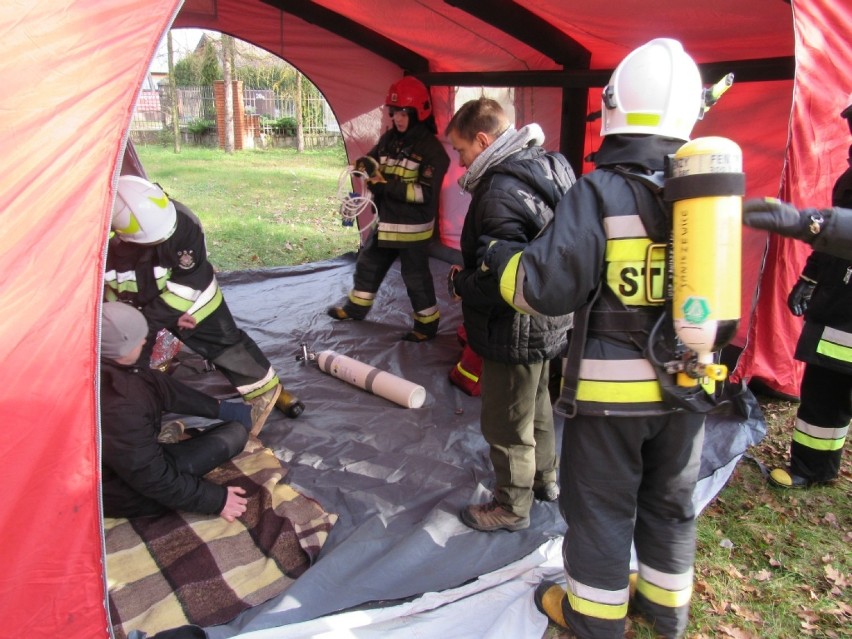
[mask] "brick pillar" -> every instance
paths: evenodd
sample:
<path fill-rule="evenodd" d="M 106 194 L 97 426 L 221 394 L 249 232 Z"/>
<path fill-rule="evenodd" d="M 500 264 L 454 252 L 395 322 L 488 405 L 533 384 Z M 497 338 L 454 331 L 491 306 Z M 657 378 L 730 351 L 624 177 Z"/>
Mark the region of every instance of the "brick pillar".
<path fill-rule="evenodd" d="M 244 149 L 245 131 L 245 109 L 243 99 L 243 83 L 239 81 L 232 81 L 231 86 L 233 98 L 234 138 L 234 150 L 240 150 Z M 214 81 L 214 96 L 216 112 L 216 122 L 220 149 L 225 147 L 225 124 L 224 120 L 225 104 L 224 81 Z"/>

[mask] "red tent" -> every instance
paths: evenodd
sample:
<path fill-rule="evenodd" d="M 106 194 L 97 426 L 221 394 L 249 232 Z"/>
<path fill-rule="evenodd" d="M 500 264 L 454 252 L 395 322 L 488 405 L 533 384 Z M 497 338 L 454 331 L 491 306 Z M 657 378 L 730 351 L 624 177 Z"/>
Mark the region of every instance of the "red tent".
<path fill-rule="evenodd" d="M 418 0 L 147 0 L 33 0 L 0 5 L 0 28 L 7 51 L 0 61 L 0 121 L 4 135 L 0 199 L 0 369 L 5 439 L 0 459 L 4 495 L 0 507 L 3 528 L 0 615 L 16 637 L 108 637 L 99 503 L 98 324 L 105 246 L 114 187 L 136 95 L 156 48 L 170 26 L 215 29 L 261 46 L 294 64 L 324 93 L 341 126 L 350 158 L 366 150 L 378 130 L 384 91 L 405 71 L 432 84 L 440 128 L 451 114 L 456 86 L 513 86 L 518 122 L 537 121 L 545 130 L 550 148 L 561 148 L 579 168 L 584 154 L 598 145 L 597 124 L 585 122 L 585 114 L 598 109 L 599 90 L 618 61 L 634 47 L 658 35 L 681 39 L 710 82 L 733 70 L 737 82 L 694 132 L 729 137 L 743 147 L 748 195 L 778 195 L 799 204 L 828 205 L 832 181 L 844 168 L 848 137 L 837 116 L 851 87 L 852 51 L 847 38 L 852 11 L 847 4 L 828 1 L 722 0 L 711 3 L 626 0 L 608 5 L 552 0 Z M 798 366 L 790 359 L 799 327 L 782 302 L 807 253 L 807 247 L 771 239 L 761 275 L 766 235 L 748 232 L 743 286 L 748 303 L 756 295 L 756 312 L 738 337 L 745 350 L 736 374 L 744 378 L 758 377 L 780 392 L 797 394 Z M 451 174 L 444 188 L 441 237 L 448 246 L 455 245 L 464 208 Z M 56 530 L 64 531 L 64 544 L 55 544 Z"/>

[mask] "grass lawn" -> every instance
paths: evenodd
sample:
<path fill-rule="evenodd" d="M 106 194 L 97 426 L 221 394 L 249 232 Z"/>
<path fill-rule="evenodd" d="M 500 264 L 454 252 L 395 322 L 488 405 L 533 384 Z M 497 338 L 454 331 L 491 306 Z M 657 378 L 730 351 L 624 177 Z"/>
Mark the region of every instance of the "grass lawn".
<path fill-rule="evenodd" d="M 852 505 L 849 498 L 852 485 L 852 454 L 847 450 L 838 482 L 806 491 L 783 491 L 769 487 L 757 464 L 741 460 L 729 483 L 699 517 L 695 585 L 688 638 L 774 639 L 852 637 L 852 596 Z M 346 164 L 342 147 L 301 153 L 288 149 L 242 151 L 229 156 L 218 150 L 185 147 L 179 155 L 161 146 L 136 147 L 150 178 L 159 182 L 170 195 L 188 205 L 204 223 L 211 260 L 221 271 L 297 264 L 324 259 L 358 249 L 358 231 L 341 225 L 337 195 L 339 177 Z M 795 416 L 795 403 L 761 398 L 768 425 L 768 436 L 748 454 L 770 468 L 785 464 Z M 629 621 L 627 636 L 636 639 L 654 638 L 653 632 L 639 621 Z M 555 639 L 561 636 L 558 628 L 552 625 L 544 636 Z"/>
<path fill-rule="evenodd" d="M 334 257 L 358 248 L 358 230 L 342 226 L 337 195 L 339 178 L 347 163 L 342 146 L 299 153 L 292 149 L 246 150 L 229 155 L 217 149 L 184 146 L 178 155 L 172 149 L 156 145 L 138 145 L 136 149 L 149 178 L 159 183 L 170 196 L 188 206 L 201 220 L 205 230 L 210 261 L 218 270 L 227 271 L 305 263 Z"/>

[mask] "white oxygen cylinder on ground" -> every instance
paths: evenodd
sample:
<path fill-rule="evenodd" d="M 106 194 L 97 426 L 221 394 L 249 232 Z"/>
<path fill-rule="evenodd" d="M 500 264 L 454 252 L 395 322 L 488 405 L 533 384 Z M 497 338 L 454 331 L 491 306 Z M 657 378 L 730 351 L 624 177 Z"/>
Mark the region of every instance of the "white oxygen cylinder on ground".
<path fill-rule="evenodd" d="M 326 350 L 315 355 L 320 370 L 353 385 L 408 408 L 419 408 L 425 403 L 426 392 L 423 387 L 385 371 L 330 350 Z"/>

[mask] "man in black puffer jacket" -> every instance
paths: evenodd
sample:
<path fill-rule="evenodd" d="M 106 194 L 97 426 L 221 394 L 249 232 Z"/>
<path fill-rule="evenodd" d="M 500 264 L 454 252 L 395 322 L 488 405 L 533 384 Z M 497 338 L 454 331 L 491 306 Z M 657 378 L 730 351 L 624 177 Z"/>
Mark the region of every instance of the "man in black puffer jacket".
<path fill-rule="evenodd" d="M 463 523 L 480 531 L 527 529 L 534 497 L 552 502 L 558 498 L 556 450 L 552 408 L 548 388 L 550 360 L 563 352 L 573 316 L 546 317 L 519 313 L 501 298 L 495 276 L 477 268 L 477 247 L 482 236 L 522 243 L 532 240 L 552 218 L 556 204 L 575 181 L 574 173 L 563 155 L 546 152 L 541 146 L 544 136 L 537 123 L 514 130 L 500 104 L 490 98 L 482 98 L 465 103 L 450 121 L 446 133 L 463 166 L 468 169 L 460 181 L 461 188 L 473 194 L 460 238 L 464 266 L 451 269 L 452 288 L 462 300 L 464 323 L 470 346 L 484 359 L 481 380 L 481 430 L 488 444 L 496 478 L 493 500 L 486 504 L 466 506 L 459 515 Z"/>

